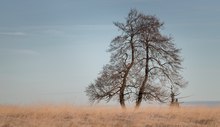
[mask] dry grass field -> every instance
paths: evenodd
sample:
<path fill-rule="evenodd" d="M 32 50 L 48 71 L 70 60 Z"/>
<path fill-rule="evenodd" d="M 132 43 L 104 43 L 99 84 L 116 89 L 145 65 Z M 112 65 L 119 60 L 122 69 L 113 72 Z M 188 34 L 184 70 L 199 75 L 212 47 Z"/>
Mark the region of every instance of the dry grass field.
<path fill-rule="evenodd" d="M 156 108 L 150 107 L 146 107 L 135 110 L 132 108 L 128 108 L 127 110 L 123 110 L 119 107 L 100 107 L 96 106 L 92 107 L 75 106 L 67 105 L 49 105 L 27 106 L 8 106 L 0 105 L 0 127 L 220 127 L 220 107 L 186 107 L 176 108 L 160 107 Z"/>

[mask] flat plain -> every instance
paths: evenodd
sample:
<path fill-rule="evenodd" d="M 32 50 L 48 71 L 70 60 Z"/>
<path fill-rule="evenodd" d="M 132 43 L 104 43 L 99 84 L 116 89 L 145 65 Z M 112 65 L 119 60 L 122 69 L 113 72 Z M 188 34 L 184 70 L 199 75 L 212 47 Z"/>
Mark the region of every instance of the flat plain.
<path fill-rule="evenodd" d="M 163 107 L 154 107 L 144 106 L 139 109 L 135 110 L 134 108 L 127 108 L 126 110 L 122 110 L 120 107 L 104 106 L 83 106 L 61 105 L 38 105 L 20 106 L 4 105 L 0 105 L 0 127 L 220 127 L 220 107 L 189 107 L 191 106 L 177 108 Z"/>

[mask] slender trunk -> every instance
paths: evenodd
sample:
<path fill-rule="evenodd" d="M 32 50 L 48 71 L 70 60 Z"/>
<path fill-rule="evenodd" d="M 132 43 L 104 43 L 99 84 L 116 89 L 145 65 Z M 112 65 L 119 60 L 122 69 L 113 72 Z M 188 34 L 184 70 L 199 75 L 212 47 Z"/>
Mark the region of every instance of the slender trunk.
<path fill-rule="evenodd" d="M 137 100 L 136 101 L 136 106 L 134 107 L 139 108 L 143 98 L 143 93 L 144 95 L 145 88 L 148 78 L 148 73 L 149 68 L 148 65 L 149 67 L 148 63 L 149 59 L 148 49 L 149 51 L 148 46 L 146 46 L 146 57 L 145 72 L 145 76 L 143 81 L 140 87 Z"/>
<path fill-rule="evenodd" d="M 119 98 L 120 104 L 122 108 L 126 108 L 125 103 L 124 95 L 124 91 L 126 86 L 126 78 L 124 78 L 123 81 L 122 85 L 120 89 Z M 128 72 L 124 75 L 127 77 Z"/>
<path fill-rule="evenodd" d="M 120 104 L 122 108 L 126 108 L 124 96 L 124 92 L 126 87 L 127 79 L 129 72 L 132 67 L 134 63 L 134 50 L 133 37 L 131 37 L 130 44 L 132 52 L 132 55 L 131 62 L 128 66 L 126 70 L 124 75 L 122 84 L 120 89 L 119 98 Z"/>
<path fill-rule="evenodd" d="M 136 102 L 136 108 L 139 108 L 142 101 L 145 87 L 146 82 L 147 82 L 148 77 L 145 77 L 143 82 L 142 83 L 138 94 L 138 98 Z"/>

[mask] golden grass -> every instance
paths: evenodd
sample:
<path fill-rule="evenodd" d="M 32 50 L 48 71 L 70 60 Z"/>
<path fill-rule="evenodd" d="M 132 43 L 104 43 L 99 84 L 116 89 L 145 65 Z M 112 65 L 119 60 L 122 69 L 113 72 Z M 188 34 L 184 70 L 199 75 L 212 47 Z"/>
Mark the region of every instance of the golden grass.
<path fill-rule="evenodd" d="M 96 106 L 92 107 L 75 106 L 67 105 L 57 105 L 59 106 L 51 105 L 39 105 L 37 106 L 0 106 L 0 127 L 220 127 L 220 107 L 190 107 L 172 108 L 162 107 L 158 108 L 152 107 L 146 107 L 135 110 L 132 108 L 128 108 L 127 110 L 123 110 L 119 107 L 100 107 Z"/>

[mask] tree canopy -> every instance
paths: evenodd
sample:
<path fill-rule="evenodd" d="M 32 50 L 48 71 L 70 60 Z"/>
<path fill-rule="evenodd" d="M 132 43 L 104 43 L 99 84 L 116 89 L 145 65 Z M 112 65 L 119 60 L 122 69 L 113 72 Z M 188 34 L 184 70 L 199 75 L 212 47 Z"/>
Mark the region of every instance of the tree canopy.
<path fill-rule="evenodd" d="M 142 101 L 153 101 L 166 102 L 170 95 L 169 90 L 171 87 L 177 89 L 182 88 L 186 86 L 186 82 L 181 75 L 181 70 L 183 69 L 181 64 L 183 60 L 180 55 L 180 49 L 176 48 L 175 44 L 173 43 L 172 38 L 161 34 L 161 30 L 163 27 L 164 23 L 159 21 L 159 19 L 155 16 L 142 14 L 133 8 L 129 13 L 126 19 L 125 23 L 115 22 L 114 24 L 119 30 L 121 34 L 115 37 L 111 42 L 108 50 L 111 54 L 110 61 L 107 65 L 105 65 L 96 80 L 92 83 L 86 88 L 86 93 L 92 103 L 96 101 L 104 100 L 108 102 L 113 98 L 119 101 L 120 104 L 124 109 L 125 105 L 125 101 L 130 101 L 135 102 L 137 108 L 139 107 Z"/>

